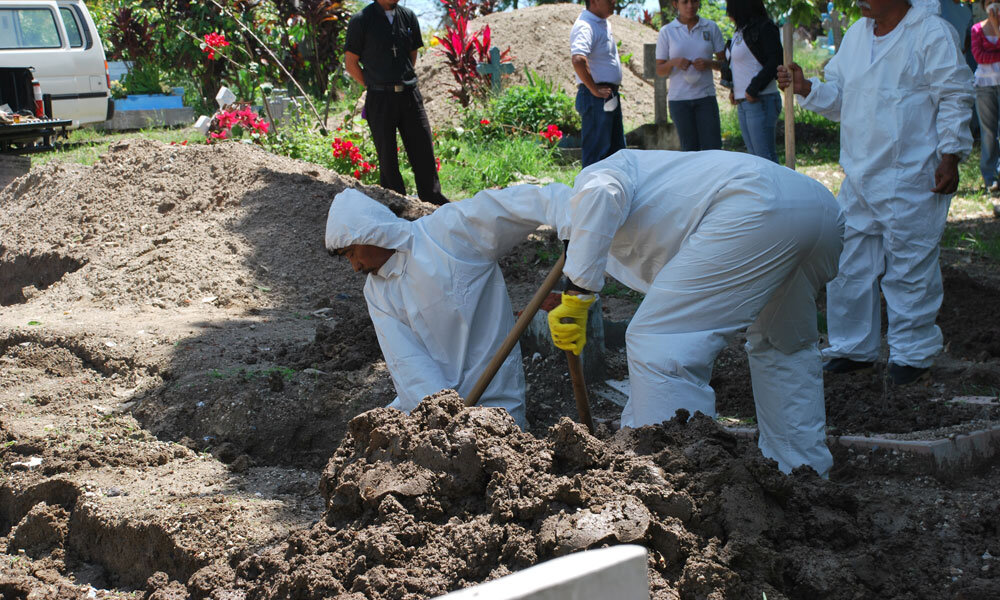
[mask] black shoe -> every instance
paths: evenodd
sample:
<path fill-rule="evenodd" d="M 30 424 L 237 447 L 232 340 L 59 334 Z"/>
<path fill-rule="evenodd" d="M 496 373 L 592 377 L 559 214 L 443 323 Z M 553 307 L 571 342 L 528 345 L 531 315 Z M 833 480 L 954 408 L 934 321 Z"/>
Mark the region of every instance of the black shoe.
<path fill-rule="evenodd" d="M 900 365 L 889 362 L 888 369 L 888 373 L 891 383 L 896 386 L 904 386 L 915 382 L 924 378 L 929 375 L 929 368 L 921 368 L 905 365 Z"/>
<path fill-rule="evenodd" d="M 843 374 L 858 371 L 871 369 L 875 363 L 871 362 L 855 361 L 847 358 L 839 357 L 841 358 L 834 358 L 824 363 L 823 370 L 825 373 L 838 374 Z"/>

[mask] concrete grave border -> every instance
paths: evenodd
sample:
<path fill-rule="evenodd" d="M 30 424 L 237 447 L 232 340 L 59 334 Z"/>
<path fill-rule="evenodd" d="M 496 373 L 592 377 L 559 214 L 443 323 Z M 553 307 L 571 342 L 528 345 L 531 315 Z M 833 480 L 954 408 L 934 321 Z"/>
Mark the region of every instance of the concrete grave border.
<path fill-rule="evenodd" d="M 498 579 L 438 597 L 438 600 L 604 600 L 613 598 L 617 600 L 649 600 L 649 590 L 646 549 L 637 545 L 625 544 L 612 547 L 578 552 L 544 562 Z"/>

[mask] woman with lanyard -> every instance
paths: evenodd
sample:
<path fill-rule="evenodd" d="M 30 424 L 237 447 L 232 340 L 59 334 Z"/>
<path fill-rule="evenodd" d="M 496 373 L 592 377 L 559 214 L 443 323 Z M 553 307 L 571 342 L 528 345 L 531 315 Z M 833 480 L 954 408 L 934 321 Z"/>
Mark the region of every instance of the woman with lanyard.
<path fill-rule="evenodd" d="M 775 128 L 781 105 L 780 96 L 775 80 L 778 65 L 782 62 L 782 49 L 778 27 L 770 20 L 761 0 L 730 0 L 727 4 L 727 14 L 736 26 L 733 38 L 726 48 L 726 55 L 732 75 L 733 86 L 730 95 L 730 101 L 737 105 L 738 118 L 744 142 L 750 153 L 777 162 L 775 143 Z"/>
<path fill-rule="evenodd" d="M 718 106 L 711 69 L 719 70 L 724 59 L 723 51 L 725 46 L 721 31 L 715 22 L 698 16 L 701 0 L 672 0 L 678 18 L 660 29 L 656 49 L 656 74 L 660 77 L 669 76 L 669 111 L 678 133 L 682 151 L 692 151 L 721 149 L 721 132 Z"/>
<path fill-rule="evenodd" d="M 1000 145 L 998 145 L 998 117 L 1000 101 L 1000 4 L 991 0 L 984 0 L 984 4 L 989 3 L 986 7 L 987 19 L 972 26 L 971 33 L 971 44 L 973 56 L 978 65 L 975 71 L 976 105 L 980 125 L 981 143 L 980 170 L 987 190 L 994 195 L 1000 194 L 1000 184 L 998 180 L 1000 165 Z"/>

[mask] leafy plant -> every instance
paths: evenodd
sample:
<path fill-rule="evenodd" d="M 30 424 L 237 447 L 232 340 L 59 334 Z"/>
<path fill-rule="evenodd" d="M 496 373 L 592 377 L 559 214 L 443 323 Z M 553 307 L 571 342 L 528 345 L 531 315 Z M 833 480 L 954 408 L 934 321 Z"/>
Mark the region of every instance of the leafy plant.
<path fill-rule="evenodd" d="M 161 72 L 157 66 L 152 64 L 148 64 L 134 63 L 132 68 L 124 75 L 120 81 L 120 85 L 125 89 L 126 94 L 167 94 L 171 92 L 171 87 L 163 81 Z"/>
<path fill-rule="evenodd" d="M 528 70 L 527 74 L 528 84 L 523 86 L 511 86 L 491 103 L 490 112 L 493 122 L 520 128 L 532 132 L 544 130 L 550 125 L 555 125 L 565 133 L 575 133 L 580 131 L 580 120 L 575 108 L 574 101 L 557 85 Z"/>
<path fill-rule="evenodd" d="M 445 57 L 458 86 L 449 92 L 464 107 L 468 107 L 474 98 L 486 98 L 490 79 L 477 71 L 477 64 L 488 61 L 491 41 L 491 32 L 488 25 L 475 33 L 469 34 L 469 22 L 477 5 L 469 0 L 440 0 L 448 9 L 448 22 L 444 36 L 435 37 L 439 44 L 440 51 Z M 508 48 L 501 53 L 501 62 L 510 62 L 510 49 Z"/>

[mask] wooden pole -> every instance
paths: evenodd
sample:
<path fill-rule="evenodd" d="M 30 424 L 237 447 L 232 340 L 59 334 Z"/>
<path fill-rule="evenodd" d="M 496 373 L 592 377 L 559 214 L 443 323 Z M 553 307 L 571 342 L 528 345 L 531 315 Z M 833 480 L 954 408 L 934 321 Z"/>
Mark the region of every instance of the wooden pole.
<path fill-rule="evenodd" d="M 566 259 L 564 252 L 553 267 L 541 286 L 523 311 L 510 332 L 502 343 L 496 354 L 465 399 L 465 406 L 470 407 L 476 405 L 484 392 L 531 321 L 546 298 L 558 282 Z"/>
<path fill-rule="evenodd" d="M 792 86 L 790 85 L 784 90 L 784 119 L 785 163 L 788 168 L 795 169 L 795 144 L 794 121 L 794 99 Z M 784 55 L 784 64 L 786 68 L 793 62 L 793 30 L 790 20 L 786 20 L 782 27 L 782 39 Z"/>
<path fill-rule="evenodd" d="M 579 421 L 587 426 L 592 435 L 595 430 L 591 414 L 585 378 L 581 358 L 568 349 L 566 353 L 579 419 Z"/>

